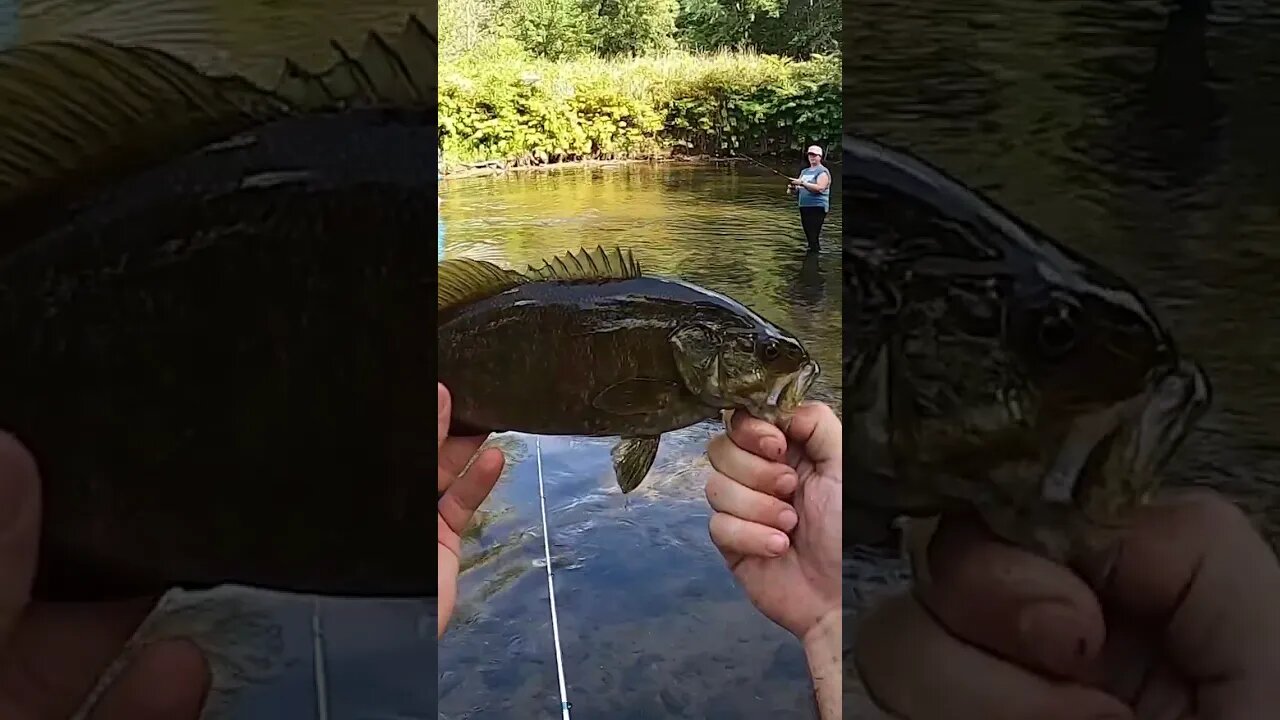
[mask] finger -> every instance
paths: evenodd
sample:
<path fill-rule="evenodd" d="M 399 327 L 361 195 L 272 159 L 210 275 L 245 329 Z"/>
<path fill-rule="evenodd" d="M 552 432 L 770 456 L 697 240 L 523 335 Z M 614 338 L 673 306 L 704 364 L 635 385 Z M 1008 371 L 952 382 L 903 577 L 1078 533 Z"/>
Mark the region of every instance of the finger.
<path fill-rule="evenodd" d="M 919 598 L 948 631 L 959 638 L 1022 665 L 1060 677 L 1082 678 L 1105 641 L 1106 627 L 1101 607 L 1087 584 L 1067 568 L 998 540 L 976 518 L 951 516 L 942 518 L 928 546 L 929 583 L 916 587 Z"/>
<path fill-rule="evenodd" d="M 0 643 L 9 636 L 28 601 L 35 570 L 39 536 L 40 494 L 39 480 L 35 463 L 31 456 L 12 435 L 0 433 Z"/>
<path fill-rule="evenodd" d="M 790 466 L 769 460 L 759 455 L 743 449 L 726 435 L 718 435 L 709 442 L 707 452 L 711 465 L 720 473 L 751 489 L 785 498 L 794 492 L 798 484 L 796 472 Z M 777 455 L 782 456 L 780 450 Z"/>
<path fill-rule="evenodd" d="M 91 720 L 196 720 L 200 717 L 211 682 L 208 663 L 197 646 L 187 640 L 166 640 L 149 646 L 135 658 L 106 692 L 89 716 Z"/>
<path fill-rule="evenodd" d="M 139 598 L 124 601 L 89 603 L 38 603 L 30 605 L 4 647 L 4 655 L 0 661 L 20 659 L 22 686 L 17 700 L 23 712 L 18 717 L 47 718 L 65 718 L 71 716 L 143 620 L 155 606 L 155 598 Z"/>
<path fill-rule="evenodd" d="M 798 521 L 797 513 L 791 505 L 775 497 L 752 489 L 719 472 L 712 472 L 707 482 L 705 491 L 708 502 L 714 510 L 745 520 L 774 528 L 785 533 L 794 529 Z"/>
<path fill-rule="evenodd" d="M 841 468 L 843 436 L 842 423 L 828 405 L 814 402 L 801 405 L 784 429 L 789 446 L 788 461 L 793 464 L 806 457 L 819 467 L 826 466 L 836 468 Z M 833 477 L 840 477 L 842 473 L 832 473 Z"/>
<path fill-rule="evenodd" d="M 878 606 L 860 622 L 854 647 L 855 665 L 870 695 L 882 708 L 910 720 L 1022 720 L 1026 718 L 1053 720 L 1124 719 L 1132 715 L 1121 702 L 1100 691 L 1078 684 L 1055 682 L 986 653 L 951 636 L 909 594 L 892 598 Z"/>
<path fill-rule="evenodd" d="M 439 467 L 451 476 L 455 477 L 460 474 L 486 440 L 488 436 L 455 437 L 449 437 L 439 451 Z"/>
<path fill-rule="evenodd" d="M 766 558 L 778 557 L 785 553 L 790 544 L 790 538 L 781 531 L 727 514 L 717 512 L 710 519 L 710 534 L 712 541 L 729 562 L 732 556 L 738 562 L 730 562 L 731 568 L 747 556 Z"/>
<path fill-rule="evenodd" d="M 734 412 L 729 415 L 728 428 L 728 437 L 733 443 L 746 452 L 755 454 L 763 458 L 777 462 L 781 462 L 787 450 L 787 442 L 782 430 L 773 424 L 744 412 Z"/>
<path fill-rule="evenodd" d="M 481 453 L 467 470 L 439 501 L 439 514 L 454 532 L 460 535 L 476 511 L 492 491 L 505 463 L 505 458 L 500 448 L 488 448 Z"/>
<path fill-rule="evenodd" d="M 1081 571 L 1093 581 L 1105 603 L 1129 617 L 1165 628 L 1162 646 L 1184 676 L 1202 688 L 1197 698 L 1199 712 L 1205 717 L 1226 718 L 1262 717 L 1280 705 L 1280 562 L 1241 510 L 1217 494 L 1198 491 L 1169 497 L 1142 510 L 1112 559 L 1097 558 L 1082 564 Z"/>
<path fill-rule="evenodd" d="M 451 416 L 451 397 L 449 391 L 442 383 L 438 383 L 437 403 L 438 405 L 438 422 L 437 443 L 438 449 L 442 447 L 448 435 Z"/>

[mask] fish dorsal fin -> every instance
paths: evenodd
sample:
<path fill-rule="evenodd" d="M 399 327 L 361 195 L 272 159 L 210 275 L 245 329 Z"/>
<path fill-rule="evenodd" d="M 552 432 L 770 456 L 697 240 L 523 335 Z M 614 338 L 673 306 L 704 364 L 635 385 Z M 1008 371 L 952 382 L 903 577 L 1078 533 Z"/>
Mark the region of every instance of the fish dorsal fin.
<path fill-rule="evenodd" d="M 424 108 L 435 104 L 437 93 L 438 42 L 435 33 L 415 16 L 411 15 L 401 33 L 388 40 L 376 32 L 370 31 L 359 54 L 353 57 L 337 40 L 330 43 L 339 60 L 325 70 L 311 73 L 292 60 L 287 59 L 275 92 L 306 109 L 372 106 L 388 106 L 400 108 Z"/>
<path fill-rule="evenodd" d="M 571 282 L 586 282 L 617 279 L 627 279 L 641 277 L 641 270 L 630 249 L 616 248 L 609 252 L 599 246 L 594 251 L 583 249 L 546 260 L 541 267 L 530 266 L 525 274 L 537 280 Z"/>
<path fill-rule="evenodd" d="M 438 312 L 492 296 L 516 286 L 528 283 L 530 279 L 517 272 L 504 269 L 490 262 L 465 258 L 443 260 L 438 267 Z"/>
<path fill-rule="evenodd" d="M 173 57 L 156 50 L 126 47 L 88 38 L 71 38 L 19 46 L 0 55 L 0 213 L 55 196 L 67 196 L 140 168 L 176 152 L 189 151 L 249 126 L 285 115 L 289 105 L 241 77 L 212 77 Z"/>

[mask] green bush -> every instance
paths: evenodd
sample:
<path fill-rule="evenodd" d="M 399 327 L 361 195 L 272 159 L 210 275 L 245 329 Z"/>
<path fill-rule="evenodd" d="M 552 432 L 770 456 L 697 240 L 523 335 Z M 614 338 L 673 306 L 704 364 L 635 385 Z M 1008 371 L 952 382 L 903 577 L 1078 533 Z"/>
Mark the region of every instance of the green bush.
<path fill-rule="evenodd" d="M 491 160 L 528 164 L 594 159 L 642 158 L 670 154 L 712 155 L 797 153 L 812 142 L 834 147 L 838 143 L 842 124 L 839 57 L 818 56 L 803 63 L 771 56 L 740 53 L 705 55 L 672 54 L 667 56 L 608 60 L 593 58 L 559 62 L 531 59 L 515 48 L 495 46 L 491 51 L 442 65 L 440 73 L 440 143 L 449 164 Z"/>

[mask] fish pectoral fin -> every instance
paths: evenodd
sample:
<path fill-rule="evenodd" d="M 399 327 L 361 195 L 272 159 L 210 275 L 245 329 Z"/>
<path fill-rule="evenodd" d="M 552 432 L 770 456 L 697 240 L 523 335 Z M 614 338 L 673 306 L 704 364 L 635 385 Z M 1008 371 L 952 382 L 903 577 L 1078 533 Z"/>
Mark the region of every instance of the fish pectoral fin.
<path fill-rule="evenodd" d="M 624 437 L 612 450 L 611 454 L 618 485 L 624 494 L 629 493 L 639 486 L 652 467 L 660 442 L 660 436 L 638 436 L 636 437 Z"/>
<path fill-rule="evenodd" d="M 506 270 L 489 262 L 465 258 L 448 259 L 439 264 L 437 273 L 438 287 L 438 312 L 452 307 L 464 305 L 471 302 L 496 295 L 513 287 L 529 282 L 527 278 L 517 272 Z"/>
<path fill-rule="evenodd" d="M 641 415 L 664 411 L 672 405 L 680 391 L 680 387 L 673 382 L 646 378 L 635 378 L 614 384 L 601 392 L 592 400 L 592 405 L 597 409 L 616 415 Z"/>

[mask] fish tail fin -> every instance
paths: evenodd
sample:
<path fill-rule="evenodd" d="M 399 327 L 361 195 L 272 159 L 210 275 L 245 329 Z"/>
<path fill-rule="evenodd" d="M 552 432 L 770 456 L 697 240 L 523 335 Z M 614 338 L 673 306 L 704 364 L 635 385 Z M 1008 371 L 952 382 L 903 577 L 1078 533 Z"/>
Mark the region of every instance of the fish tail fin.
<path fill-rule="evenodd" d="M 434 15 L 428 18 L 430 25 L 410 14 L 403 31 L 387 39 L 377 32 L 369 31 L 359 55 L 352 55 L 336 40 L 330 42 L 338 60 L 327 69 L 317 72 L 308 71 L 292 60 L 286 59 L 281 76 L 274 89 L 276 93 L 307 109 L 358 106 L 384 106 L 422 108 L 435 105 L 437 92 L 438 43 Z"/>

